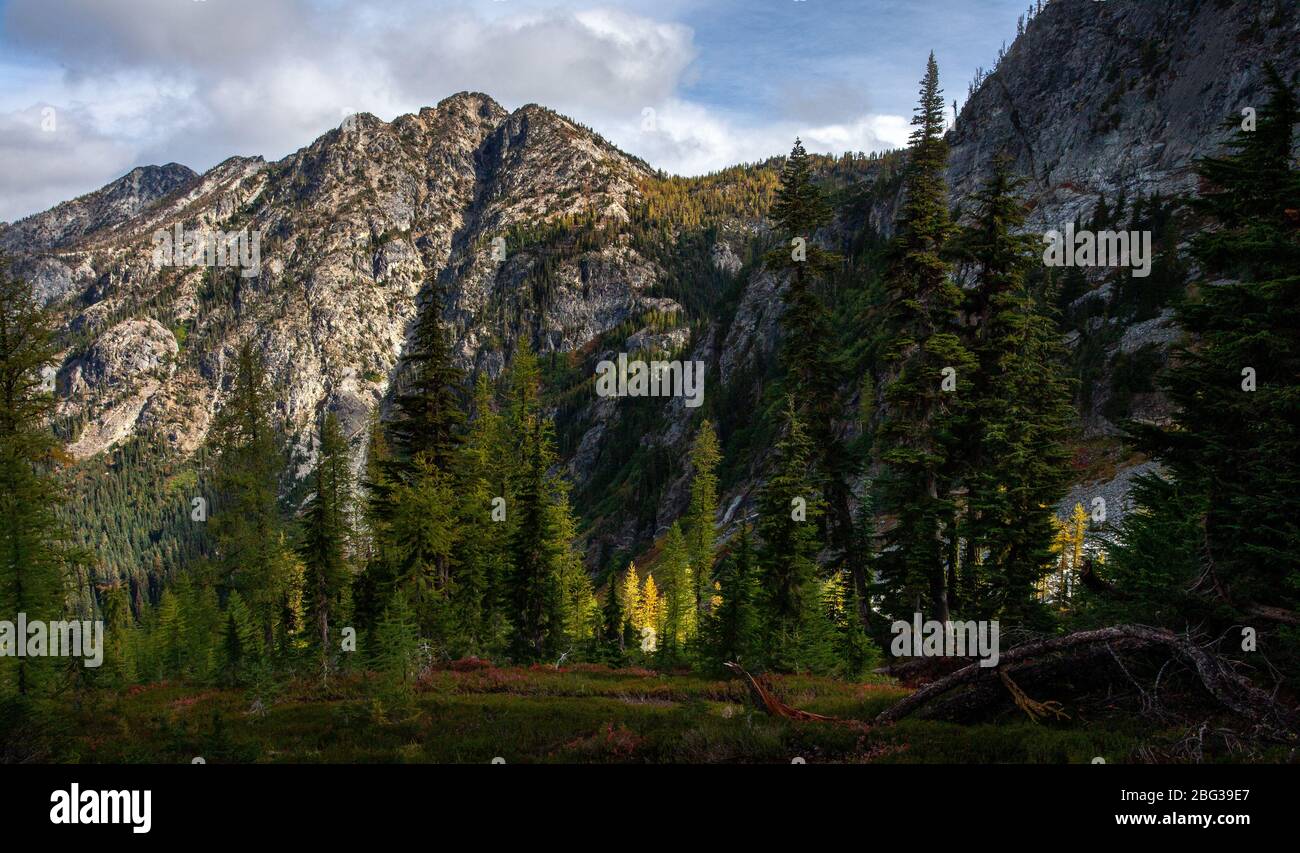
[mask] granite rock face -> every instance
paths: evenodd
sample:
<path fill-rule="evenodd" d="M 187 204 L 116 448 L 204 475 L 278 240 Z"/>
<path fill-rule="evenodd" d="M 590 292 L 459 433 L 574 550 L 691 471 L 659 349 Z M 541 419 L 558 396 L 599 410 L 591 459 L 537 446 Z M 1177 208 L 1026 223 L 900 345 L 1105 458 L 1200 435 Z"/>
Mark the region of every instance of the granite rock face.
<path fill-rule="evenodd" d="M 17 254 L 18 269 L 56 309 L 80 343 L 64 354 L 61 415 L 80 421 L 71 450 L 79 459 L 103 451 L 141 429 L 162 425 L 172 447 L 184 454 L 199 446 L 229 384 L 227 365 L 242 342 L 253 341 L 267 367 L 278 410 L 296 447 L 309 456 L 311 423 L 322 405 L 338 412 L 353 439 L 361 435 L 371 410 L 382 403 L 428 283 L 437 279 L 445 296 L 438 309 L 455 330 L 461 364 L 498 372 L 520 333 L 533 335 L 543 350 L 571 351 L 643 311 L 674 302 L 646 297 L 660 271 L 619 240 L 566 259 L 553 274 L 558 286 L 542 304 L 526 298 L 527 279 L 540 258 L 527 246 L 504 243 L 514 229 L 593 214 L 616 236 L 649 169 L 569 120 L 534 104 L 509 113 L 485 95 L 463 93 L 389 124 L 362 113 L 276 164 L 256 158 L 232 158 L 199 177 L 183 167 L 143 168 L 97 192 L 0 230 L 0 242 Z M 257 267 L 188 265 L 175 255 L 155 256 L 159 238 L 243 233 L 256 249 Z M 121 386 L 147 374 L 148 381 L 125 397 Z"/>

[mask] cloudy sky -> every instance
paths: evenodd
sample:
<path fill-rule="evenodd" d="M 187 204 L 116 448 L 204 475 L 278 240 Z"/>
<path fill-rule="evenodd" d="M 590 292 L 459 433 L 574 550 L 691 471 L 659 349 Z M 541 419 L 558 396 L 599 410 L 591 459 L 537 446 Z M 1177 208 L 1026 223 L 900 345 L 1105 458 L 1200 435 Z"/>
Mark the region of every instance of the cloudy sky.
<path fill-rule="evenodd" d="M 963 100 L 976 67 L 991 65 L 1027 0 L 398 0 L 0 0 L 0 221 L 13 220 L 104 185 L 140 164 L 180 162 L 200 172 L 235 154 L 279 159 L 359 110 L 388 120 L 462 90 L 485 91 L 509 109 L 531 102 L 544 104 L 589 125 L 623 148 L 672 173 L 694 174 L 787 152 L 796 133 L 816 152 L 880 150 L 903 145 L 926 55 L 934 49 L 948 97 Z"/>

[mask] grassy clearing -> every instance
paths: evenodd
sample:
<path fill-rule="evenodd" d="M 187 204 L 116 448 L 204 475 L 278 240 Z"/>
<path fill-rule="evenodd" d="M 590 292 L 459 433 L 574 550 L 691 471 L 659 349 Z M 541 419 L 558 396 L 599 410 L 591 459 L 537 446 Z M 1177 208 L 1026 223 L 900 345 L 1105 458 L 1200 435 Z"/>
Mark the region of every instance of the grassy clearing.
<path fill-rule="evenodd" d="M 293 683 L 272 700 L 260 700 L 244 689 L 202 689 L 173 682 L 90 696 L 76 707 L 71 749 L 65 761 L 188 763 L 198 755 L 208 762 L 488 762 L 498 756 L 510 763 L 789 762 L 796 757 L 812 762 L 877 763 L 1087 763 L 1100 754 L 1112 763 L 1127 760 L 1139 743 L 1140 733 L 1114 725 L 1039 725 L 1023 720 L 972 726 L 917 720 L 877 729 L 857 724 L 797 723 L 769 718 L 751 707 L 740 683 L 688 675 L 582 666 L 556 670 L 550 667 L 485 669 L 469 672 L 438 671 L 423 679 L 409 700 L 386 700 L 371 676 L 351 675 L 325 686 Z M 817 677 L 774 677 L 775 688 L 790 705 L 845 719 L 868 720 L 908 691 L 889 683 L 851 684 Z"/>

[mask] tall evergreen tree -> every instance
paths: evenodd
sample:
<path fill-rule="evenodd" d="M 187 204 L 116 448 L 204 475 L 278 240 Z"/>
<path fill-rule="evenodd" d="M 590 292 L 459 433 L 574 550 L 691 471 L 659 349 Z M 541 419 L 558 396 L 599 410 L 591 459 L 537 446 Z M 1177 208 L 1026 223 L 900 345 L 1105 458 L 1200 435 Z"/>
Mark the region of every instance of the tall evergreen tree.
<path fill-rule="evenodd" d="M 1179 410 L 1172 427 L 1130 426 L 1140 446 L 1157 457 L 1173 472 L 1181 499 L 1159 502 L 1176 515 L 1167 519 L 1167 529 L 1186 529 L 1179 516 L 1192 506 L 1199 511 L 1197 589 L 1240 615 L 1266 620 L 1270 607 L 1294 614 L 1300 604 L 1300 486 L 1295 473 L 1300 450 L 1300 221 L 1300 176 L 1293 159 L 1295 125 L 1300 119 L 1296 98 L 1271 65 L 1267 71 L 1271 94 L 1252 131 L 1241 129 L 1239 116 L 1231 122 L 1237 133 L 1224 156 L 1205 159 L 1196 166 L 1205 190 L 1193 205 L 1215 225 L 1194 241 L 1193 252 L 1205 276 L 1194 297 L 1179 304 L 1176 318 L 1191 337 L 1166 379 L 1167 391 Z"/>
<path fill-rule="evenodd" d="M 350 590 L 351 574 L 350 560 L 354 536 L 352 526 L 353 487 L 347 443 L 336 416 L 331 412 L 321 417 L 318 429 L 318 460 L 312 476 L 314 492 L 305 505 L 302 541 L 298 550 L 305 569 L 306 611 L 309 622 L 313 625 L 320 652 L 323 672 L 328 675 L 332 653 L 330 634 L 331 619 L 340 617 Z"/>
<path fill-rule="evenodd" d="M 761 642 L 758 612 L 758 590 L 755 561 L 748 525 L 743 525 L 735 546 L 719 568 L 718 579 L 721 600 L 715 611 L 709 614 L 706 626 L 706 655 L 717 666 L 730 661 L 739 662 L 751 668 L 761 663 Z"/>
<path fill-rule="evenodd" d="M 139 675 L 137 650 L 138 634 L 125 583 L 117 580 L 101 588 L 101 610 L 104 626 L 105 660 L 105 676 L 110 686 L 121 687 L 134 683 Z"/>
<path fill-rule="evenodd" d="M 957 333 L 956 320 L 963 299 L 944 252 L 953 233 L 944 174 L 949 150 L 943 137 L 944 107 L 936 63 L 931 53 L 914 118 L 902 211 L 890 252 L 886 280 L 888 290 L 887 323 L 891 337 L 885 354 L 890 372 L 882 394 L 885 414 L 876 437 L 875 453 L 884 470 L 876 485 L 879 509 L 894 521 L 874 562 L 885 587 L 887 609 L 897 615 L 926 607 L 934 619 L 945 620 L 949 617 L 947 554 L 956 514 L 953 486 L 954 450 L 964 408 L 962 383 L 970 381 L 976 363 Z"/>
<path fill-rule="evenodd" d="M 452 602 L 457 593 L 450 574 L 451 559 L 462 532 L 456 522 L 457 494 L 452 476 L 436 468 L 430 458 L 422 456 L 417 461 L 408 479 L 392 490 L 393 507 L 387 530 L 388 541 L 385 546 L 392 581 L 380 590 L 390 598 L 394 591 L 403 591 L 405 604 L 412 609 L 422 636 L 434 640 L 445 650 L 454 642 L 457 621 Z"/>
<path fill-rule="evenodd" d="M 36 303 L 29 285 L 11 273 L 7 259 L 0 254 L 0 612 L 12 620 L 21 612 L 29 621 L 58 619 L 62 613 L 69 554 L 55 510 L 63 499 L 51 472 L 62 454 L 58 443 L 48 424 L 54 403 L 43 374 L 56 360 L 50 314 Z M 18 657 L 11 648 L 0 660 L 0 691 L 27 694 L 39 686 L 39 671 L 45 669 L 40 658 Z"/>
<path fill-rule="evenodd" d="M 656 570 L 659 587 L 662 592 L 664 604 L 663 630 L 658 642 L 661 652 L 673 659 L 679 658 L 688 640 L 694 636 L 697 616 L 695 585 L 692 580 L 692 571 L 686 542 L 679 523 L 674 523 L 667 534 Z"/>
<path fill-rule="evenodd" d="M 513 626 L 511 652 L 518 660 L 534 660 L 552 651 L 551 641 L 559 631 L 562 621 L 562 596 L 555 569 L 567 544 L 558 541 L 554 524 L 556 517 L 551 507 L 554 485 L 550 469 L 554 461 L 551 424 L 542 411 L 540 396 L 540 375 L 535 356 L 522 340 L 514 357 L 511 370 L 509 428 L 517 443 L 517 462 L 513 484 L 511 570 L 508 585 Z"/>
<path fill-rule="evenodd" d="M 263 633 L 263 651 L 272 653 L 284 618 L 284 608 L 292 593 L 293 559 L 287 548 L 278 496 L 278 483 L 282 463 L 278 432 L 272 419 L 270 397 L 261 360 L 251 343 L 245 343 L 237 351 L 233 384 L 214 423 L 211 439 L 217 453 L 212 480 L 215 492 L 209 524 L 215 541 L 219 586 L 228 592 L 239 590 Z"/>
<path fill-rule="evenodd" d="M 426 289 L 425 299 L 399 368 L 399 390 L 394 399 L 395 414 L 389 425 L 389 434 L 395 457 L 395 467 L 399 480 L 414 476 L 418 458 L 425 458 L 436 470 L 447 472 L 453 466 L 465 419 L 464 412 L 465 381 L 463 374 L 453 363 L 450 345 L 441 321 L 441 291 L 434 277 Z"/>
<path fill-rule="evenodd" d="M 822 546 L 818 521 L 824 511 L 819 484 L 809 472 L 813 448 L 792 399 L 787 401 L 785 432 L 776 449 L 777 459 L 773 473 L 763 487 L 759 499 L 759 533 L 762 543 L 759 558 L 765 632 L 769 646 L 769 663 L 798 669 L 803 643 L 820 610 L 816 557 Z"/>
<path fill-rule="evenodd" d="M 789 243 L 768 252 L 764 259 L 769 268 L 790 273 L 786 290 L 781 359 L 800 414 L 813 439 L 816 452 L 814 458 L 821 471 L 829 515 L 831 541 L 847 551 L 851 540 L 848 480 L 852 472 L 834 426 L 842 409 L 839 390 L 844 368 L 834 353 L 834 334 L 828 310 L 816 289 L 816 283 L 832 274 L 842 262 L 841 256 L 814 243 L 814 233 L 831 219 L 831 209 L 822 190 L 813 183 L 811 165 L 801 141 L 797 139 L 785 163 L 771 217 Z"/>
<path fill-rule="evenodd" d="M 507 625 L 503 596 L 508 563 L 510 521 L 508 488 L 510 447 L 506 446 L 502 418 L 493 407 L 494 391 L 486 375 L 480 373 L 475 386 L 473 417 L 462 448 L 458 490 L 465 498 L 457 504 L 460 528 L 463 532 L 453 568 L 456 591 L 455 609 L 460 620 L 460 634 L 467 653 L 494 654 L 504 641 Z"/>
<path fill-rule="evenodd" d="M 967 543 L 965 571 L 977 574 L 961 588 L 977 592 L 977 599 L 966 603 L 965 614 L 1020 622 L 1042 620 L 1036 594 L 1040 579 L 1050 571 L 1055 525 L 1054 506 L 1064 495 L 1070 474 L 1065 442 L 1074 421 L 1071 386 L 1057 324 L 1026 286 L 1025 275 L 1037 257 L 1032 236 L 1016 234 L 1024 222 L 1023 206 L 1014 193 L 1023 182 L 1013 177 L 1006 158 L 996 158 L 988 183 L 976 195 L 976 219 L 961 241 L 975 262 L 976 285 L 967 291 L 978 371 L 970 384 L 970 422 L 962 474 L 968 493 L 961 532 Z"/>

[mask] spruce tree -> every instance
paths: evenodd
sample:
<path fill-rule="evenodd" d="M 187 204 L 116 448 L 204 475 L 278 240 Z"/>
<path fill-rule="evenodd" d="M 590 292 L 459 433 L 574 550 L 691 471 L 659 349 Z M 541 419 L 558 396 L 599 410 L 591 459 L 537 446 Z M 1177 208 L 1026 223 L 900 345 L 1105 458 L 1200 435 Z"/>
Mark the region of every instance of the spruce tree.
<path fill-rule="evenodd" d="M 757 609 L 759 596 L 756 573 L 755 559 L 748 525 L 742 525 L 735 546 L 719 568 L 718 579 L 721 601 L 715 611 L 709 615 L 707 625 L 706 648 L 709 659 L 717 666 L 730 661 L 738 662 L 750 668 L 761 664 L 760 626 Z"/>
<path fill-rule="evenodd" d="M 10 273 L 8 260 L 0 254 L 0 612 L 13 621 L 20 612 L 33 621 L 59 619 L 63 611 L 64 585 L 71 554 L 56 514 L 63 497 L 51 472 L 62 458 L 61 449 L 48 424 L 54 405 L 44 374 L 55 362 L 51 314 L 36 303 L 29 285 Z M 0 659 L 0 692 L 30 693 L 38 687 L 46 667 L 43 659 L 17 656 L 12 649 Z"/>
<path fill-rule="evenodd" d="M 776 449 L 777 458 L 774 471 L 762 488 L 759 499 L 759 533 L 762 543 L 759 558 L 761 585 L 763 593 L 764 630 L 767 636 L 769 661 L 774 665 L 795 669 L 803 655 L 801 644 L 820 610 L 816 557 L 822 546 L 818 522 L 823 510 L 820 485 L 809 472 L 813 448 L 792 400 L 787 399 L 785 432 Z"/>
<path fill-rule="evenodd" d="M 875 486 L 878 509 L 894 520 L 874 561 L 883 583 L 887 610 L 898 615 L 925 608 L 941 622 L 949 618 L 947 552 L 956 518 L 953 457 L 964 414 L 963 394 L 975 370 L 975 361 L 956 332 L 962 292 L 953 279 L 951 265 L 945 253 L 953 233 L 944 174 L 949 150 L 943 137 L 944 108 L 936 61 L 931 53 L 915 117 L 904 184 L 905 198 L 886 268 L 888 345 L 885 354 L 889 372 L 882 394 L 885 414 L 875 438 L 875 455 L 883 470 Z"/>
<path fill-rule="evenodd" d="M 1073 426 L 1072 390 L 1057 324 L 1026 284 L 1025 275 L 1037 257 L 1032 236 L 1016 234 L 1024 222 L 1023 206 L 1014 193 L 1023 182 L 1013 177 L 1007 159 L 996 158 L 987 184 L 976 195 L 976 220 L 962 240 L 974 261 L 976 282 L 967 292 L 978 370 L 971 383 L 968 440 L 962 474 L 968 493 L 961 532 L 972 562 L 962 568 L 977 575 L 962 587 L 977 594 L 963 613 L 1020 622 L 1043 622 L 1036 595 L 1040 580 L 1050 571 L 1055 527 L 1054 505 L 1063 497 L 1070 477 L 1065 441 Z"/>
<path fill-rule="evenodd" d="M 552 425 L 541 409 L 540 392 L 540 374 L 535 357 L 525 342 L 521 341 L 511 367 L 509 429 L 517 444 L 516 461 L 512 487 L 513 502 L 511 509 L 514 518 L 510 547 L 512 564 L 507 584 L 513 625 L 511 651 L 516 660 L 535 660 L 552 651 L 551 639 L 561 631 L 562 596 L 555 569 L 568 543 L 559 541 L 554 524 L 556 517 L 551 507 L 555 486 L 550 470 L 555 460 L 552 442 Z"/>
<path fill-rule="evenodd" d="M 331 620 L 339 617 L 351 582 L 350 560 L 354 536 L 352 526 L 353 490 L 347 442 L 336 417 L 331 411 L 319 419 L 317 464 L 311 478 L 314 490 L 304 509 L 302 541 L 299 547 L 299 554 L 304 564 L 307 619 L 314 629 L 314 638 L 319 645 L 323 675 L 328 676 L 332 654 L 330 635 Z"/>
<path fill-rule="evenodd" d="M 458 523 L 462 532 L 454 558 L 453 573 L 456 592 L 455 609 L 460 620 L 460 638 L 466 652 L 474 654 L 493 654 L 501 648 L 508 627 L 503 597 L 509 557 L 510 505 L 508 483 L 510 453 L 505 441 L 502 418 L 494 409 L 492 385 L 485 374 L 480 374 L 475 387 L 473 415 L 462 449 L 458 475 L 461 484 L 457 491 L 465 497 L 457 505 Z"/>
<path fill-rule="evenodd" d="M 600 628 L 604 659 L 609 663 L 616 666 L 622 663 L 624 655 L 624 626 L 627 620 L 619 592 L 619 579 L 617 569 L 612 569 L 608 574 L 604 599 L 601 605 L 601 624 Z"/>
<path fill-rule="evenodd" d="M 388 428 L 395 459 L 394 465 L 397 479 L 407 479 L 416 474 L 417 459 L 424 458 L 438 471 L 448 472 L 453 465 L 465 419 L 464 412 L 465 383 L 463 374 L 453 363 L 450 345 L 441 321 L 441 292 L 434 278 L 426 290 L 425 299 L 399 367 L 399 390 L 394 399 L 395 414 Z"/>
<path fill-rule="evenodd" d="M 101 612 L 104 624 L 105 664 L 104 679 L 110 686 L 121 687 L 134 683 L 139 675 L 137 650 L 138 632 L 131 609 L 126 584 L 121 581 L 114 581 L 101 588 Z"/>
<path fill-rule="evenodd" d="M 591 648 L 596 632 L 598 616 L 598 607 L 590 578 L 579 552 L 574 546 L 577 536 L 577 523 L 568 501 L 566 484 L 557 481 L 549 508 L 553 516 L 550 525 L 555 542 L 553 572 L 559 600 L 558 615 L 549 643 L 551 648 L 564 654 L 581 653 Z"/>
<path fill-rule="evenodd" d="M 1166 530 L 1186 529 L 1179 516 L 1192 506 L 1200 516 L 1196 539 L 1200 580 L 1195 587 L 1239 615 L 1267 613 L 1269 607 L 1295 613 L 1300 601 L 1300 494 L 1293 466 L 1300 453 L 1300 231 L 1300 173 L 1294 165 L 1293 137 L 1300 114 L 1294 94 L 1271 66 L 1267 70 L 1270 94 L 1253 131 L 1241 129 L 1239 116 L 1230 122 L 1236 133 L 1225 155 L 1201 160 L 1196 169 L 1206 189 L 1193 205 L 1214 225 L 1193 241 L 1193 253 L 1204 274 L 1195 296 L 1177 306 L 1177 321 L 1190 334 L 1164 384 L 1179 411 L 1170 427 L 1129 425 L 1140 447 L 1169 466 L 1182 499 L 1161 502 L 1176 515 L 1165 519 Z"/>
<path fill-rule="evenodd" d="M 833 273 L 842 261 L 841 256 L 814 243 L 814 234 L 831 219 L 831 209 L 822 190 L 813 183 L 811 165 L 801 141 L 797 139 L 785 163 L 771 217 L 788 242 L 765 255 L 768 268 L 789 273 L 789 282 L 785 292 L 781 359 L 788 381 L 787 392 L 793 395 L 816 448 L 815 460 L 820 468 L 830 513 L 832 541 L 847 551 L 851 537 L 848 480 L 852 472 L 834 426 L 841 410 L 839 389 L 844 368 L 834 353 L 834 334 L 830 316 L 815 285 Z"/>
<path fill-rule="evenodd" d="M 664 601 L 663 620 L 663 631 L 659 638 L 659 648 L 666 657 L 673 660 L 679 659 L 688 640 L 694 636 L 697 616 L 695 585 L 692 580 L 692 571 L 686 542 L 679 523 L 674 523 L 665 538 L 663 549 L 655 572 Z"/>
<path fill-rule="evenodd" d="M 251 610 L 263 635 L 262 649 L 268 654 L 274 651 L 277 633 L 282 627 L 285 606 L 292 592 L 293 559 L 287 548 L 278 496 L 279 476 L 282 464 L 277 427 L 272 419 L 270 397 L 261 360 L 251 343 L 244 343 L 237 352 L 233 384 L 215 420 L 210 439 L 216 453 L 212 481 L 215 492 L 209 526 L 214 538 L 218 585 L 227 594 L 238 590 Z"/>
<path fill-rule="evenodd" d="M 457 494 L 452 476 L 436 468 L 428 457 L 420 457 L 411 472 L 411 476 L 392 491 L 393 507 L 387 530 L 386 552 L 391 568 L 391 583 L 379 588 L 390 599 L 394 591 L 403 591 L 405 604 L 413 610 L 421 634 L 445 648 L 454 640 L 457 622 L 452 601 L 457 593 L 450 574 L 451 557 L 461 534 L 456 518 Z"/>

